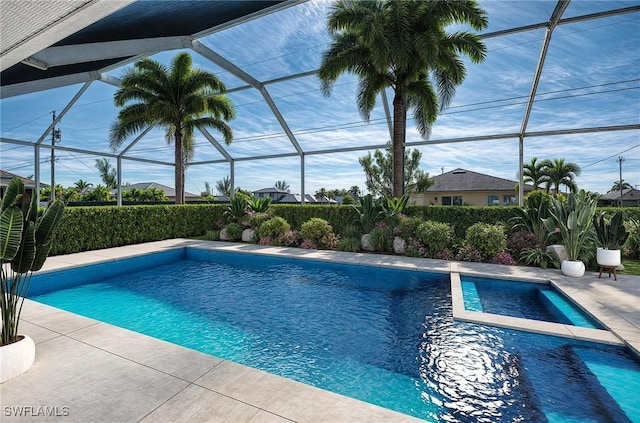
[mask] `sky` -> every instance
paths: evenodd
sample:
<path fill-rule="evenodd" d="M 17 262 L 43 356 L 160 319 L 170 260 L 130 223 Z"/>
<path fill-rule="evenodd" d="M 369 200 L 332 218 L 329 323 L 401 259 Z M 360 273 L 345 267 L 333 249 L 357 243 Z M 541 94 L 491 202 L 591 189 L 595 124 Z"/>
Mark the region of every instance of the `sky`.
<path fill-rule="evenodd" d="M 545 33 L 544 28 L 486 39 L 487 57 L 481 65 L 467 62 L 467 78 L 457 89 L 452 105 L 440 114 L 426 145 L 411 146 L 413 142 L 423 142 L 410 118 L 407 123 L 407 144 L 422 152 L 420 167 L 432 176 L 460 168 L 516 181 L 519 176 L 518 138 L 473 142 L 439 142 L 463 137 L 519 133 Z M 560 25 L 553 33 L 526 132 L 575 129 L 640 123 L 640 12 Z M 265 81 L 317 69 L 331 40 L 324 26 L 331 2 L 312 0 L 202 38 L 201 42 L 258 80 Z M 267 90 L 305 153 L 345 147 L 384 145 L 391 140 L 380 98 L 367 124 L 356 109 L 357 79 L 349 74 L 339 78 L 329 98 L 321 94 L 318 77 L 313 75 L 265 85 Z M 301 193 L 301 160 L 298 156 L 273 159 L 241 160 L 248 157 L 296 152 L 280 124 L 257 89 L 246 89 L 229 92 L 238 116 L 231 123 L 235 141 L 226 149 L 235 160 L 235 185 L 251 191 L 273 186 L 277 180 L 286 180 L 292 193 Z M 623 157 L 622 178 L 640 190 L 640 130 L 525 137 L 524 160 L 562 158 L 583 168 L 576 180 L 579 188 L 601 193 L 608 192 L 621 173 L 618 158 Z M 61 145 L 110 154 L 108 132 L 119 111 L 112 103 L 116 87 L 95 81 L 60 122 Z M 59 114 L 82 86 L 74 85 L 0 100 L 0 136 L 35 143 L 51 123 L 52 110 Z M 365 175 L 357 160 L 368 151 L 305 155 L 305 193 L 314 193 L 319 189 L 351 188 L 354 184 L 365 190 Z M 548 21 L 556 1 L 490 1 L 478 1 L 488 14 L 489 26 L 484 33 Z M 193 164 L 187 168 L 185 191 L 198 194 L 230 174 L 229 163 L 197 164 L 224 158 L 198 133 Z M 101 156 L 56 150 L 55 182 L 67 187 L 82 179 L 96 185 L 102 183 L 94 162 Z M 155 182 L 174 187 L 174 167 L 123 160 L 122 176 L 125 183 Z M 0 169 L 24 176 L 34 175 L 34 147 L 0 142 Z M 173 146 L 166 143 L 162 130 L 153 130 L 128 151 L 128 156 L 173 163 Z M 566 18 L 639 5 L 638 1 L 573 1 L 562 18 Z M 194 66 L 215 73 L 230 90 L 248 85 L 192 51 Z M 50 183 L 50 152 L 42 149 L 40 172 L 41 182 Z M 153 55 L 154 59 L 167 64 L 178 50 Z M 115 77 L 122 77 L 125 67 L 108 72 Z"/>

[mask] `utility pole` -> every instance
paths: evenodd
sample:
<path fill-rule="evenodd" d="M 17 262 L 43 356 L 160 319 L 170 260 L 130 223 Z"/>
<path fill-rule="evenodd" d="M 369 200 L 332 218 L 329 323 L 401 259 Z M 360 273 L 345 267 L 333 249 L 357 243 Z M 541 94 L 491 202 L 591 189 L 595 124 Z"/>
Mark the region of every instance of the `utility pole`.
<path fill-rule="evenodd" d="M 55 180 L 55 156 L 54 147 L 56 140 L 61 141 L 61 133 L 60 129 L 56 129 L 54 125 L 51 135 L 52 135 L 51 143 L 52 141 L 51 156 L 51 203 L 56 199 Z M 54 124 L 56 119 L 56 114 L 55 109 L 52 113 L 53 120 Z"/>
<path fill-rule="evenodd" d="M 624 206 L 623 205 L 623 189 L 622 168 L 622 164 L 625 160 L 623 156 L 619 156 L 617 160 L 619 164 L 619 179 L 620 199 L 620 207 Z"/>

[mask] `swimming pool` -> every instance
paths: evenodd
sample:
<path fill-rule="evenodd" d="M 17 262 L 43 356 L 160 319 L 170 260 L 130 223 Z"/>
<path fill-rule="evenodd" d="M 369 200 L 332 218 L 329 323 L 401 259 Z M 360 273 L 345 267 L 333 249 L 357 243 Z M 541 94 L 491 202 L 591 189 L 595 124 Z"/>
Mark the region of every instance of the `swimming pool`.
<path fill-rule="evenodd" d="M 32 287 L 35 300 L 336 392 L 433 421 L 581 421 L 639 421 L 634 400 L 626 397 L 639 379 L 640 365 L 625 349 L 454 321 L 451 312 L 451 296 L 448 275 L 323 263 L 186 249 L 93 266 L 35 277 Z M 101 273 L 112 277 L 96 279 Z"/>

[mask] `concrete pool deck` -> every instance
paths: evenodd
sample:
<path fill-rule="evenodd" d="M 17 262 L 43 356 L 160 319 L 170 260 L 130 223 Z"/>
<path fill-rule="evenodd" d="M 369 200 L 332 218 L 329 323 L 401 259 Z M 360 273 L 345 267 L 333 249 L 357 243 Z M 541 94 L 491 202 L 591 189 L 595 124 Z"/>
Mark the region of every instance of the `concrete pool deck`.
<path fill-rule="evenodd" d="M 0 385 L 1 421 L 116 422 L 404 422 L 422 421 L 409 416 L 221 359 L 45 305 L 26 300 L 20 332 L 31 336 L 36 343 L 36 361 L 28 372 Z M 551 282 L 609 329 L 602 342 L 626 344 L 639 355 L 640 349 L 640 277 L 620 274 L 617 282 L 612 278 L 598 279 L 597 273 L 587 272 L 584 277 L 575 279 L 562 276 L 559 270 L 410 258 L 385 255 L 308 250 L 240 244 L 177 239 L 60 256 L 49 257 L 43 272 L 108 261 L 176 248 L 191 247 L 376 266 L 446 273 L 453 275 L 469 275 Z M 572 327 L 573 333 L 564 336 L 580 338 L 592 336 Z M 499 315 L 495 324 L 509 325 L 509 317 Z"/>

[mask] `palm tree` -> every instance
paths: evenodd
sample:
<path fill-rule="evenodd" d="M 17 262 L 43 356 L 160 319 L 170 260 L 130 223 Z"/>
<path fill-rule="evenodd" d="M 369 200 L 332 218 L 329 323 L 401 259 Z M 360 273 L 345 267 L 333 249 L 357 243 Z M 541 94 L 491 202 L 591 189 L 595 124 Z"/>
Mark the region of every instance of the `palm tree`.
<path fill-rule="evenodd" d="M 229 176 L 227 176 L 222 179 L 217 181 L 216 184 L 216 189 L 219 194 L 227 197 L 228 198 L 232 197 L 231 196 L 232 191 L 231 186 L 231 181 Z"/>
<path fill-rule="evenodd" d="M 74 185 L 78 191 L 79 194 L 83 194 L 87 188 L 88 188 L 94 185 L 93 184 L 83 180 L 84 179 L 80 179 L 74 183 Z"/>
<path fill-rule="evenodd" d="M 608 192 L 612 192 L 621 191 L 625 189 L 632 189 L 633 187 L 628 183 L 623 180 L 621 185 L 620 181 L 615 181 L 612 187 Z"/>
<path fill-rule="evenodd" d="M 328 192 L 326 188 L 323 187 L 316 191 L 314 197 L 321 202 L 325 202 L 325 198 L 327 198 Z"/>
<path fill-rule="evenodd" d="M 107 188 L 113 189 L 117 188 L 117 173 L 116 169 L 111 167 L 109 160 L 105 158 L 101 159 L 96 159 L 95 167 L 99 172 L 102 180 Z"/>
<path fill-rule="evenodd" d="M 485 59 L 486 47 L 477 34 L 463 31 L 448 33 L 444 30 L 450 25 L 467 24 L 477 31 L 488 26 L 487 13 L 479 8 L 475 0 L 446 1 L 434 0 L 377 0 L 349 2 L 336 1 L 326 23 L 333 40 L 328 50 L 324 53 L 319 71 L 322 91 L 326 95 L 330 94 L 334 84 L 341 74 L 346 72 L 354 74 L 359 78 L 357 105 L 361 116 L 368 122 L 377 95 L 390 87 L 394 92 L 393 107 L 393 196 L 400 197 L 404 193 L 404 174 L 403 165 L 407 111 L 412 111 L 418 131 L 427 140 L 439 112 L 449 105 L 457 87 L 466 77 L 466 69 L 459 55 L 467 55 L 474 64 Z"/>
<path fill-rule="evenodd" d="M 285 180 L 279 180 L 275 182 L 274 186 L 276 189 L 284 191 L 289 192 L 290 186 Z"/>
<path fill-rule="evenodd" d="M 360 198 L 360 197 L 362 193 L 359 187 L 360 186 L 355 185 L 350 187 L 349 192 L 354 198 L 355 199 Z"/>
<path fill-rule="evenodd" d="M 148 58 L 140 60 L 123 77 L 120 88 L 114 95 L 115 106 L 122 107 L 115 122 L 111 128 L 110 141 L 111 148 L 115 151 L 128 137 L 149 127 L 158 127 L 164 129 L 166 141 L 175 143 L 175 174 L 176 204 L 184 204 L 184 173 L 185 165 L 193 154 L 194 144 L 194 133 L 196 128 L 210 128 L 220 132 L 227 144 L 231 144 L 233 137 L 232 131 L 226 122 L 235 117 L 235 111 L 229 98 L 221 94 L 217 94 L 225 91 L 225 86 L 214 74 L 198 69 L 193 69 L 191 56 L 187 53 L 179 53 L 173 59 L 169 68 L 158 62 Z"/>
<path fill-rule="evenodd" d="M 546 172 L 547 176 L 546 185 L 547 191 L 554 186 L 556 193 L 559 193 L 561 185 L 565 185 L 571 192 L 575 193 L 578 189 L 575 179 L 581 172 L 580 166 L 575 163 L 567 162 L 563 159 L 555 159 L 547 165 Z"/>
<path fill-rule="evenodd" d="M 547 182 L 548 178 L 547 173 L 547 169 L 553 165 L 550 160 L 546 160 L 538 161 L 538 157 L 532 157 L 529 163 L 523 165 L 523 181 L 526 183 L 532 183 L 534 190 L 537 190 L 542 184 Z"/>

